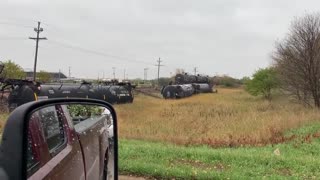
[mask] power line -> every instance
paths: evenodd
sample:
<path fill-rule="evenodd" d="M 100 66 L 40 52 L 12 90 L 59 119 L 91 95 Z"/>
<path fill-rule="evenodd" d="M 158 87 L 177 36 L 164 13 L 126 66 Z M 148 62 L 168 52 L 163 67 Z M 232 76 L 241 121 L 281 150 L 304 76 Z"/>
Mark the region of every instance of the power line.
<path fill-rule="evenodd" d="M 0 22 L 0 24 L 5 25 L 13 26 L 27 28 L 33 28 L 33 26 L 30 26 L 22 24 L 15 23 L 9 22 Z"/>
<path fill-rule="evenodd" d="M 111 57 L 116 59 L 123 60 L 129 62 L 134 62 L 143 64 L 150 65 L 152 66 L 153 64 L 148 62 L 136 60 L 131 58 L 123 57 L 99 51 L 86 48 L 85 48 L 78 46 L 61 42 L 55 41 L 52 43 L 58 44 L 67 48 L 68 48 L 81 51 L 81 52 L 85 52 L 93 54 L 107 57 Z M 54 31 L 64 33 L 64 29 L 53 24 L 50 24 L 46 22 L 47 23 L 41 23 L 45 25 L 49 28 L 49 31 L 51 27 L 52 29 L 50 30 Z M 167 67 L 175 69 L 177 69 L 177 67 L 171 66 L 165 66 Z"/>
<path fill-rule="evenodd" d="M 85 52 L 97 55 L 111 57 L 117 59 L 126 61 L 131 62 L 135 62 L 144 64 L 153 66 L 152 65 L 154 64 L 147 62 L 143 61 L 135 60 L 131 58 L 123 57 L 106 53 L 99 51 L 86 48 L 85 48 L 78 46 L 61 42 L 51 40 L 52 43 L 58 44 L 67 48 L 68 48 L 81 51 L 81 52 Z M 53 24 L 50 24 L 46 22 L 47 23 L 41 23 L 51 28 L 53 28 L 52 30 L 60 32 L 64 32 L 62 28 L 57 26 Z M 175 67 L 170 67 L 173 68 L 177 68 Z"/>
<path fill-rule="evenodd" d="M 19 36 L 21 37 L 18 36 L 14 36 L 10 37 L 11 36 L 7 37 L 0 37 L 0 40 L 28 40 L 24 37 Z"/>
<path fill-rule="evenodd" d="M 100 51 L 90 49 L 86 48 L 82 48 L 82 47 L 57 41 L 50 40 L 49 42 L 55 44 L 71 49 L 77 50 L 83 52 L 97 55 L 106 57 L 110 57 L 116 59 L 129 62 L 139 63 L 147 65 L 152 65 L 154 64 L 144 61 L 142 61 L 130 58 L 114 55 Z M 34 27 L 23 24 L 25 21 L 25 20 L 18 22 L 19 21 L 13 22 L 5 22 L 5 20 L 1 21 L 0 19 L 0 26 L 1 24 L 5 25 L 21 27 L 28 28 L 32 28 Z M 64 33 L 64 29 L 52 24 L 42 22 L 41 25 L 46 27 L 46 31 L 51 29 L 53 31 L 58 31 L 62 33 Z M 0 40 L 9 40 L 14 39 L 12 40 L 19 39 L 23 39 L 25 38 L 15 37 L 7 37 L 1 38 L 0 36 Z M 166 67 L 173 68 L 177 69 L 177 67 L 170 66 L 166 66 Z M 160 66 L 159 68 L 158 66 L 158 80 L 159 78 Z M 28 21 L 37 22 L 37 21 L 32 20 L 28 20 Z M 36 58 L 35 56 L 35 60 L 36 62 Z M 36 40 L 35 37 L 34 40 Z"/>
<path fill-rule="evenodd" d="M 153 65 L 153 64 L 148 62 L 134 59 L 126 57 L 123 57 L 115 55 L 110 54 L 100 50 L 100 51 L 95 50 L 81 47 L 76 45 L 66 43 L 52 40 L 49 41 L 49 43 L 57 44 L 63 47 L 80 51 L 101 56 L 114 58 L 120 60 L 130 62 L 139 63 L 147 65 Z M 64 32 L 64 29 L 52 24 L 46 23 L 41 23 L 42 27 L 44 24 L 46 27 L 46 31 L 51 29 L 53 31 L 58 31 L 62 33 Z M 11 25 L 29 28 L 32 28 L 32 26 L 29 26 L 17 23 L 7 22 L 1 22 L 0 20 L 0 24 Z M 166 67 L 178 69 L 176 68 L 178 67 L 169 66 Z M 10 39 L 12 38 L 7 38 Z"/>
<path fill-rule="evenodd" d="M 41 31 L 42 33 L 43 29 L 43 28 L 40 27 L 40 22 L 38 22 L 38 24 L 37 28 L 34 28 L 34 30 L 37 34 L 37 37 L 29 37 L 29 39 L 36 40 L 36 45 L 35 56 L 34 67 L 34 71 L 33 75 L 34 76 L 33 78 L 35 82 L 36 80 L 36 70 L 37 62 L 38 50 L 38 46 L 39 40 L 47 40 L 47 38 L 45 37 L 41 37 L 40 39 L 39 35 Z"/>
<path fill-rule="evenodd" d="M 146 62 L 132 59 L 124 57 L 113 55 L 98 51 L 85 48 L 84 48 L 77 46 L 69 44 L 56 41 L 52 40 L 49 41 L 52 43 L 57 44 L 64 47 L 76 50 L 83 52 L 89 53 L 101 56 L 108 57 L 109 57 L 120 60 L 130 62 L 140 63 L 149 65 L 153 65 L 153 64 Z"/>

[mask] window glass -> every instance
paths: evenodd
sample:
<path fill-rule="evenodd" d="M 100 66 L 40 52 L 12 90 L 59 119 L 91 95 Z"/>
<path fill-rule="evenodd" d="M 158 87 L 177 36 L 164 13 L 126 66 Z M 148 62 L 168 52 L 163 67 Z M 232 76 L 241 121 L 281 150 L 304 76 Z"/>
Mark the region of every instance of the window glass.
<path fill-rule="evenodd" d="M 51 106 L 42 109 L 39 111 L 40 115 L 40 120 L 42 125 L 45 138 L 47 142 L 50 154 L 55 153 L 56 153 L 60 146 L 64 144 L 65 140 L 65 135 L 62 124 L 61 120 L 59 120 L 56 110 L 55 106 Z"/>

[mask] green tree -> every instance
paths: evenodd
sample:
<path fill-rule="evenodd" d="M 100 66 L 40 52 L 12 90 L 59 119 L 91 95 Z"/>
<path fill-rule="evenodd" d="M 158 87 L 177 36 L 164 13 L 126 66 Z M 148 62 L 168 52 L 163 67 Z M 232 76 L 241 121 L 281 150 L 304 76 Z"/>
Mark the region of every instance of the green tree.
<path fill-rule="evenodd" d="M 173 78 L 161 77 L 159 79 L 159 87 L 166 86 L 171 82 L 173 81 Z M 153 86 L 157 86 L 158 84 L 158 80 L 156 79 L 152 80 L 151 81 Z"/>
<path fill-rule="evenodd" d="M 37 73 L 37 80 L 44 83 L 47 82 L 49 82 L 51 80 L 51 76 L 50 73 L 46 72 L 47 71 L 39 70 L 41 71 Z"/>
<path fill-rule="evenodd" d="M 2 72 L 0 76 L 4 78 L 18 79 L 22 79 L 26 77 L 26 75 L 22 67 L 10 60 L 3 62 L 4 66 L 3 72 Z"/>
<path fill-rule="evenodd" d="M 265 99 L 270 100 L 271 100 L 272 90 L 278 87 L 278 81 L 275 70 L 272 68 L 266 68 L 264 69 L 260 69 L 253 74 L 253 76 L 252 80 L 250 80 L 246 81 L 246 89 L 250 94 L 255 96 L 262 95 Z"/>
<path fill-rule="evenodd" d="M 250 77 L 244 76 L 244 77 L 240 79 L 240 82 L 242 85 L 247 83 L 247 82 L 251 80 Z"/>
<path fill-rule="evenodd" d="M 240 80 L 226 75 L 222 75 L 224 76 L 217 76 L 213 77 L 212 81 L 213 81 L 214 84 L 226 87 L 231 88 L 239 87 L 241 84 Z"/>

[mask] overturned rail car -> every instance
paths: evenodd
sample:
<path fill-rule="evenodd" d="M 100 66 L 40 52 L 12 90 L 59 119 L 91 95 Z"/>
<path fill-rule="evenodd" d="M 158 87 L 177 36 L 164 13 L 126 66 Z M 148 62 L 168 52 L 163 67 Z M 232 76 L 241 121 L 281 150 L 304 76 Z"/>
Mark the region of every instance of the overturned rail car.
<path fill-rule="evenodd" d="M 213 91 L 213 84 L 210 80 L 209 76 L 199 75 L 191 75 L 187 73 L 183 73 L 185 74 L 178 74 L 175 76 L 175 80 L 174 85 L 170 84 L 162 88 L 161 92 L 162 96 L 166 99 L 176 99 L 191 96 L 194 94 L 203 93 L 212 93 Z"/>
<path fill-rule="evenodd" d="M 213 86 L 209 84 L 205 83 L 193 83 L 192 85 L 194 88 L 195 89 L 195 93 L 209 93 L 213 92 L 212 87 L 213 89 Z"/>
<path fill-rule="evenodd" d="M 161 92 L 162 96 L 166 99 L 177 99 L 192 96 L 194 94 L 195 90 L 192 84 L 184 84 L 182 85 L 169 85 L 163 88 Z"/>
<path fill-rule="evenodd" d="M 175 77 L 175 84 L 183 84 L 200 83 L 205 83 L 210 84 L 210 81 L 208 76 L 201 75 L 197 74 L 199 75 L 193 75 L 186 73 L 182 74 L 177 74 Z"/>
<path fill-rule="evenodd" d="M 134 98 L 132 92 L 132 88 L 129 84 L 115 85 L 107 85 L 101 84 L 95 85 L 85 84 L 51 84 L 35 85 L 29 84 L 14 86 L 8 98 L 9 109 L 12 110 L 21 105 L 28 102 L 44 99 L 59 98 L 70 98 L 74 97 L 81 98 L 91 98 L 96 99 L 103 100 L 112 104 L 125 103 L 132 103 Z"/>

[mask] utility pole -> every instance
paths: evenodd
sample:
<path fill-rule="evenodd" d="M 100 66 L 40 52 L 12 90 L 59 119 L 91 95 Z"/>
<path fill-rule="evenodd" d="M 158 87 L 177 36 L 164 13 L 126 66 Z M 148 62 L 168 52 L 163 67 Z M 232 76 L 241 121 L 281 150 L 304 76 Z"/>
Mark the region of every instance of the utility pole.
<path fill-rule="evenodd" d="M 194 74 L 196 77 L 197 73 L 197 67 L 194 67 Z"/>
<path fill-rule="evenodd" d="M 147 74 L 148 68 L 144 68 L 144 81 L 148 80 L 147 79 Z"/>
<path fill-rule="evenodd" d="M 61 80 L 61 70 L 59 68 L 59 77 L 58 75 L 59 79 L 59 83 Z"/>
<path fill-rule="evenodd" d="M 123 80 L 127 79 L 126 78 L 126 69 L 124 69 L 124 75 L 123 73 L 124 77 Z"/>
<path fill-rule="evenodd" d="M 158 85 L 159 87 L 159 83 L 160 71 L 160 66 L 164 66 L 162 65 L 161 64 L 162 61 L 160 60 L 160 56 L 159 59 L 157 61 L 158 64 L 154 66 L 157 66 L 158 68 Z"/>
<path fill-rule="evenodd" d="M 69 66 L 69 78 L 71 78 L 71 66 Z"/>
<path fill-rule="evenodd" d="M 42 32 L 43 30 L 44 29 L 40 27 L 40 22 L 38 22 L 38 24 L 37 28 L 34 28 L 34 30 L 37 34 L 37 37 L 29 37 L 29 39 L 36 40 L 36 45 L 35 56 L 34 65 L 33 80 L 36 81 L 36 70 L 37 64 L 38 48 L 39 40 L 47 40 L 47 38 L 45 37 L 41 37 L 40 39 L 39 35 L 41 31 Z"/>
<path fill-rule="evenodd" d="M 113 72 L 113 79 L 115 79 L 115 69 L 117 68 L 113 67 L 112 66 Z"/>

